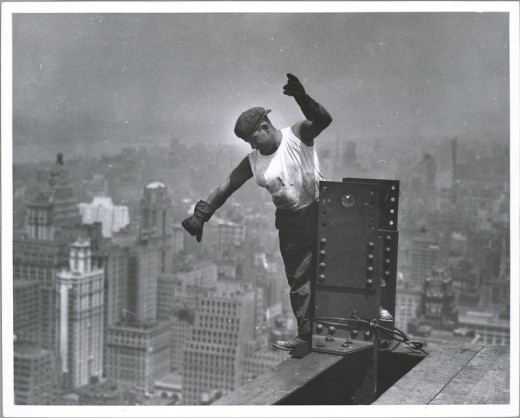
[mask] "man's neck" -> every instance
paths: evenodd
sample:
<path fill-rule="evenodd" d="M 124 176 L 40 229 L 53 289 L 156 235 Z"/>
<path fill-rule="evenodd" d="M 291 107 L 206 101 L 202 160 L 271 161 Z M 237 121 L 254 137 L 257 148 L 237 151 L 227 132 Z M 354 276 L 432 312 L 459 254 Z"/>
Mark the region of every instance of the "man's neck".
<path fill-rule="evenodd" d="M 273 134 L 274 139 L 273 140 L 273 145 L 271 149 L 265 154 L 261 154 L 264 155 L 271 155 L 275 153 L 279 147 L 281 143 L 282 139 L 282 134 L 280 130 L 276 129 L 274 133 Z"/>

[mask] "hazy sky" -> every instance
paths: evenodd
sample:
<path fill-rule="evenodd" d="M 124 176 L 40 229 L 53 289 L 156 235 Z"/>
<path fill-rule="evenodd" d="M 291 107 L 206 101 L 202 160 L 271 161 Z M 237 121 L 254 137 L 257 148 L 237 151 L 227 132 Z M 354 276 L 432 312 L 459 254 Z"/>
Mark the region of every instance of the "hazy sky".
<path fill-rule="evenodd" d="M 335 120 L 326 135 L 415 137 L 420 135 L 498 138 L 508 142 L 509 120 L 509 78 L 508 17 L 506 13 L 278 14 L 20 14 L 14 16 L 14 162 L 54 155 L 60 149 L 70 150 L 79 143 L 96 152 L 111 152 L 127 144 L 163 143 L 174 137 L 220 143 L 240 142 L 232 133 L 236 118 L 246 108 L 257 105 L 272 108 L 272 121 L 280 128 L 293 123 L 302 116 L 294 100 L 281 94 L 286 72 L 291 72 L 300 77 L 310 94 L 328 108 Z"/>

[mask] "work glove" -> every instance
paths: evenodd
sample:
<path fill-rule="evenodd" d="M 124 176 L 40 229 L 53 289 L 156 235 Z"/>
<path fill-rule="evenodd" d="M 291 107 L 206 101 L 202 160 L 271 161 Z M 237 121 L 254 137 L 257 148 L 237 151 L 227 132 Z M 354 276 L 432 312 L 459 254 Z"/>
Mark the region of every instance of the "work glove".
<path fill-rule="evenodd" d="M 284 94 L 290 96 L 297 98 L 295 97 L 300 97 L 306 95 L 305 89 L 304 88 L 302 84 L 297 77 L 292 74 L 288 73 L 287 76 L 288 80 L 287 84 L 283 86 Z"/>
<path fill-rule="evenodd" d="M 288 73 L 287 76 L 288 80 L 287 84 L 283 86 L 283 94 L 294 97 L 296 101 L 300 107 L 306 119 L 310 121 L 313 121 L 319 110 L 319 104 L 313 100 L 310 96 L 306 94 L 305 90 L 302 84 L 297 77 L 290 73 Z"/>
<path fill-rule="evenodd" d="M 195 235 L 197 242 L 200 242 L 202 238 L 203 230 L 204 223 L 210 220 L 215 211 L 214 207 L 205 201 L 199 200 L 195 206 L 193 215 L 185 219 L 182 223 L 182 225 L 188 233 L 193 236 Z"/>

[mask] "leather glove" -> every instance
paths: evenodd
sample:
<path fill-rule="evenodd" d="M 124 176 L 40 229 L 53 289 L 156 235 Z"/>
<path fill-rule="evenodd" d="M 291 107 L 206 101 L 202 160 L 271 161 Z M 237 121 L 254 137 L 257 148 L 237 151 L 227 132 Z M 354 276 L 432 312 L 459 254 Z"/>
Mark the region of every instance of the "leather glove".
<path fill-rule="evenodd" d="M 305 96 L 306 94 L 305 90 L 302 84 L 297 77 L 292 74 L 288 73 L 287 76 L 288 80 L 287 84 L 283 86 L 284 94 L 290 96 L 294 97 Z"/>
<path fill-rule="evenodd" d="M 210 220 L 215 211 L 214 207 L 205 201 L 199 200 L 195 206 L 193 215 L 185 219 L 182 223 L 182 225 L 188 233 L 193 236 L 195 235 L 197 242 L 200 242 L 202 238 L 203 230 L 204 223 Z"/>
<path fill-rule="evenodd" d="M 310 121 L 313 121 L 319 110 L 319 104 L 306 94 L 305 90 L 302 84 L 297 77 L 290 73 L 288 73 L 287 76 L 288 80 L 287 84 L 283 86 L 283 94 L 294 97 L 296 101 L 300 107 L 306 119 Z"/>

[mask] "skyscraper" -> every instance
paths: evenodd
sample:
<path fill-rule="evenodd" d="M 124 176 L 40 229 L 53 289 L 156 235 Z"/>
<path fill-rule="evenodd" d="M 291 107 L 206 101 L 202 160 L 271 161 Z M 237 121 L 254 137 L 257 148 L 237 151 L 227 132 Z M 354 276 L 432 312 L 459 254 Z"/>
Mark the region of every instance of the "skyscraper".
<path fill-rule="evenodd" d="M 120 205 L 114 205 L 110 197 L 96 196 L 91 203 L 80 203 L 79 206 L 80 212 L 82 216 L 82 222 L 85 224 L 91 224 L 95 222 L 101 222 L 103 237 L 112 237 L 113 233 L 117 232 L 129 224 L 129 214 L 128 207 Z"/>
<path fill-rule="evenodd" d="M 438 267 L 440 247 L 438 243 L 425 238 L 416 238 L 412 240 L 411 251 L 411 279 L 413 283 L 422 286 L 427 276 L 430 275 L 431 271 Z"/>
<path fill-rule="evenodd" d="M 133 323 L 129 324 L 121 323 L 109 327 L 107 333 L 106 352 L 108 357 L 107 364 L 106 377 L 122 385 L 134 388 L 141 393 L 149 393 L 153 391 L 155 381 L 161 378 L 170 371 L 170 362 L 171 324 L 167 321 L 152 321 L 145 323 Z"/>
<path fill-rule="evenodd" d="M 194 326 L 184 352 L 184 360 L 183 399 L 185 405 L 198 405 L 203 403 L 205 398 L 216 391 L 227 392 L 232 391 L 241 385 L 243 367 L 247 342 L 253 340 L 254 334 L 255 311 L 253 307 L 255 302 L 255 291 L 245 289 L 240 283 L 219 281 L 215 292 L 206 297 L 201 298 L 196 312 Z"/>
<path fill-rule="evenodd" d="M 171 233 L 170 210 L 171 205 L 165 185 L 156 181 L 146 186 L 140 203 L 139 232 L 136 240 L 129 249 L 128 280 L 128 304 L 124 309 L 125 315 L 116 323 L 109 326 L 106 335 L 106 376 L 120 384 L 134 387 L 145 393 L 152 392 L 154 383 L 170 371 L 171 339 L 171 320 L 158 320 L 158 280 L 160 275 L 166 275 L 172 271 Z"/>
<path fill-rule="evenodd" d="M 80 224 L 81 218 L 72 189 L 68 182 L 68 172 L 65 168 L 62 155 L 58 154 L 57 161 L 50 173 L 46 187 L 27 206 L 24 236 L 15 238 L 13 242 L 13 255 L 14 281 L 23 279 L 37 281 L 40 287 L 41 305 L 40 327 L 41 331 L 41 344 L 45 349 L 56 350 L 55 310 L 56 282 L 56 275 L 59 269 L 67 265 L 68 259 L 68 237 L 61 235 L 62 228 Z"/>
<path fill-rule="evenodd" d="M 79 240 L 70 245 L 69 269 L 59 272 L 57 276 L 58 305 L 58 337 L 59 357 L 64 386 L 68 388 L 78 388 L 102 376 L 103 332 L 103 310 L 104 270 L 96 268 L 92 268 L 90 242 L 86 240 Z"/>
<path fill-rule="evenodd" d="M 14 347 L 14 357 L 13 361 L 14 369 L 14 400 L 16 405 L 46 405 L 55 403 L 59 392 L 59 379 L 55 356 L 50 350 L 46 350 L 34 344 L 23 342 L 15 342 Z"/>
<path fill-rule="evenodd" d="M 170 212 L 171 202 L 168 197 L 166 188 L 162 183 L 154 182 L 146 186 L 140 204 L 140 213 L 139 236 L 132 255 L 132 266 L 130 280 L 130 303 L 129 310 L 134 313 L 136 320 L 145 322 L 157 318 L 157 283 L 159 274 L 172 272 L 173 267 L 172 256 L 171 225 Z"/>
<path fill-rule="evenodd" d="M 16 342 L 30 342 L 36 344 L 40 344 L 41 340 L 41 335 L 40 331 L 41 327 L 41 300 L 39 283 L 35 280 L 17 280 L 13 282 L 13 294 L 14 298 L 13 309 L 13 329 Z"/>
<path fill-rule="evenodd" d="M 110 242 L 106 242 L 100 251 L 103 259 L 102 263 L 105 275 L 104 286 L 104 351 L 103 358 L 104 364 L 103 369 L 106 373 L 107 366 L 106 343 L 109 326 L 115 325 L 119 322 L 127 315 L 128 306 L 128 287 L 129 267 L 131 246 L 134 241 L 131 237 L 120 237 L 116 236 Z"/>

